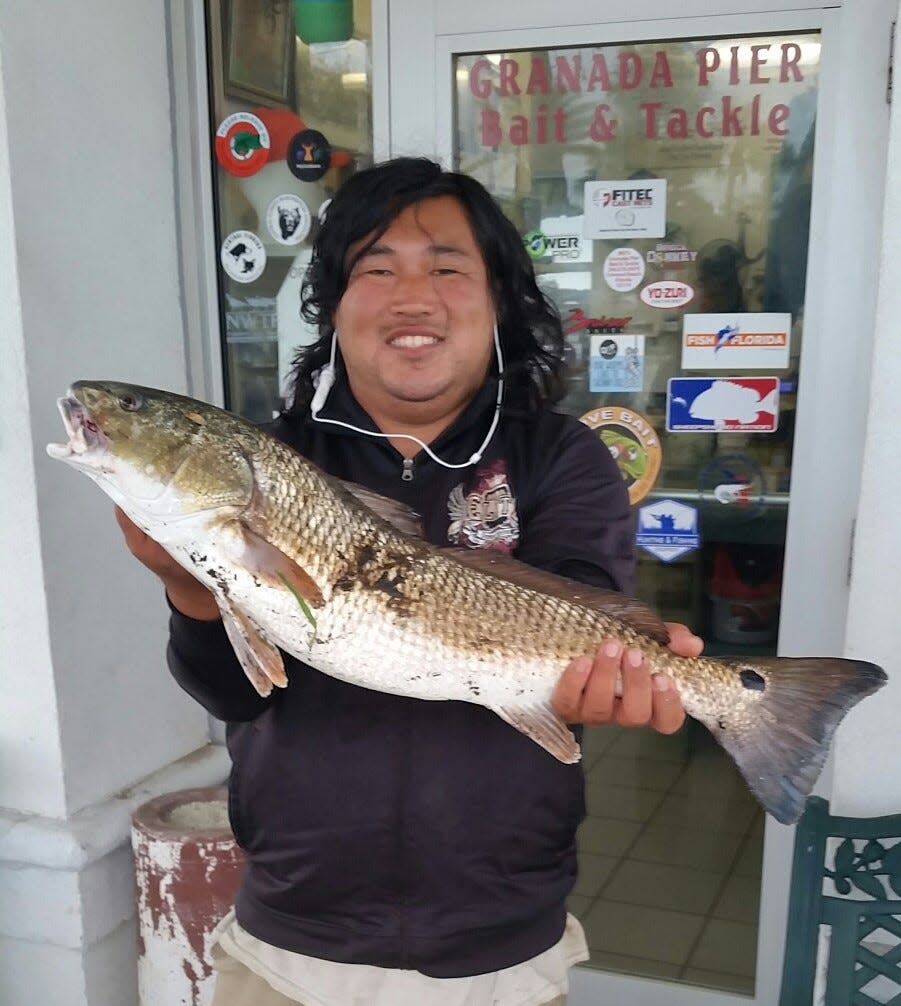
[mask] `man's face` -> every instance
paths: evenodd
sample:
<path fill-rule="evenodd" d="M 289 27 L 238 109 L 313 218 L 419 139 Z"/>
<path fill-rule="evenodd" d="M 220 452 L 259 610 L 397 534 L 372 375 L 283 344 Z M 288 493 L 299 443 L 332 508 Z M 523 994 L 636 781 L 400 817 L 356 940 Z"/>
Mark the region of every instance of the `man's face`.
<path fill-rule="evenodd" d="M 492 356 L 494 311 L 485 264 L 464 210 L 454 197 L 442 196 L 422 201 L 405 209 L 371 248 L 355 263 L 333 319 L 354 397 L 377 419 L 410 411 L 399 407 L 416 403 L 432 403 L 449 416 L 463 409 L 486 379 Z M 365 240 L 350 248 L 350 257 Z"/>

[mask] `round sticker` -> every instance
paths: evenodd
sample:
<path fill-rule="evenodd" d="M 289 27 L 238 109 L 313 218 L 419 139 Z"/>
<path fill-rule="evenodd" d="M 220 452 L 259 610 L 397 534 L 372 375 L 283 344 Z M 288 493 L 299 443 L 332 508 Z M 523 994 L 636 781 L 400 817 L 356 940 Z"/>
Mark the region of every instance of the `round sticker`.
<path fill-rule="evenodd" d="M 215 151 L 217 159 L 224 169 L 232 174 L 242 177 L 247 177 L 259 171 L 268 161 L 270 149 L 270 138 L 268 130 L 260 118 L 250 113 L 241 113 L 230 114 L 217 128 L 215 139 Z"/>
<path fill-rule="evenodd" d="M 223 268 L 229 277 L 240 283 L 251 283 L 261 276 L 266 264 L 266 253 L 262 242 L 255 233 L 245 230 L 237 230 L 228 235 L 223 242 L 220 254 L 220 260 Z"/>
<path fill-rule="evenodd" d="M 653 282 L 642 288 L 639 296 L 643 303 L 656 309 L 676 309 L 684 306 L 692 300 L 695 292 L 693 287 L 689 284 L 668 280 Z"/>
<path fill-rule="evenodd" d="M 727 454 L 715 457 L 700 470 L 698 478 L 698 498 L 707 518 L 721 518 L 725 521 L 753 518 L 760 514 L 765 503 L 766 487 L 764 475 L 759 466 L 749 457 L 739 454 Z"/>
<path fill-rule="evenodd" d="M 524 242 L 527 253 L 531 258 L 541 258 L 547 253 L 547 238 L 541 231 L 533 230 L 526 234 L 524 238 Z"/>
<path fill-rule="evenodd" d="M 288 144 L 287 155 L 288 167 L 295 176 L 303 181 L 317 181 L 330 166 L 331 156 L 331 147 L 325 136 L 321 132 L 311 129 L 304 129 L 297 133 Z"/>
<path fill-rule="evenodd" d="M 308 236 L 311 227 L 312 219 L 308 206 L 300 197 L 292 193 L 287 193 L 275 197 L 269 204 L 266 214 L 266 222 L 269 233 L 279 243 L 285 245 L 298 245 Z"/>
<path fill-rule="evenodd" d="M 605 281 L 613 289 L 620 292 L 629 292 L 638 287 L 644 277 L 645 269 L 644 257 L 635 249 L 628 247 L 620 247 L 610 252 L 605 260 L 603 269 Z"/>
<path fill-rule="evenodd" d="M 605 406 L 586 413 L 579 420 L 596 431 L 613 456 L 628 487 L 630 504 L 634 504 L 644 498 L 652 488 L 659 474 L 662 458 L 662 450 L 657 434 L 645 417 L 635 411 L 616 406 Z"/>

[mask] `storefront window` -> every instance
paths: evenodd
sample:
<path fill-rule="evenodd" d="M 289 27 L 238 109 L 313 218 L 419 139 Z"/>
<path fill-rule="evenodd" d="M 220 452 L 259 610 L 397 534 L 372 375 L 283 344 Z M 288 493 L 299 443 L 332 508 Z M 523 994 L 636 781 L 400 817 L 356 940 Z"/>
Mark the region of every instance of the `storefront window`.
<path fill-rule="evenodd" d="M 542 288 L 559 307 L 567 337 L 571 383 L 562 407 L 594 429 L 616 458 L 636 510 L 640 597 L 666 618 L 687 623 L 706 639 L 707 653 L 772 654 L 776 648 L 804 307 L 820 40 L 817 32 L 468 54 L 456 56 L 455 164 L 486 183 L 521 233 Z M 763 817 L 731 763 L 696 723 L 671 739 L 611 728 L 587 733 L 589 817 L 580 835 L 581 878 L 571 905 L 585 924 L 594 967 L 677 980 L 740 993 L 753 993 Z"/>
<path fill-rule="evenodd" d="M 332 194 L 350 174 L 372 163 L 371 20 L 370 0 L 334 0 L 328 3 L 284 0 L 209 0 L 207 7 L 211 103 L 210 133 L 214 158 L 220 304 L 227 407 L 256 421 L 268 420 L 283 403 L 286 376 L 297 349 L 315 339 L 317 333 L 299 317 L 300 287 L 321 213 Z"/>

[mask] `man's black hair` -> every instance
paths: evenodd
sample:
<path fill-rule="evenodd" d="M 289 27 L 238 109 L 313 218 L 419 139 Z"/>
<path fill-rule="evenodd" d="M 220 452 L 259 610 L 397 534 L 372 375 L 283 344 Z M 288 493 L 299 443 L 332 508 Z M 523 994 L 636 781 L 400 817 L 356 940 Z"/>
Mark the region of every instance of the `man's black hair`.
<path fill-rule="evenodd" d="M 403 209 L 427 199 L 444 196 L 456 198 L 466 214 L 483 257 L 496 310 L 499 335 L 505 366 L 505 407 L 519 411 L 557 403 L 565 394 L 563 353 L 564 341 L 559 312 L 538 288 L 531 263 L 520 235 L 490 194 L 479 182 L 465 174 L 447 171 L 430 159 L 406 157 L 390 160 L 354 174 L 342 185 L 328 206 L 324 222 L 317 235 L 302 289 L 301 312 L 305 319 L 319 327 L 319 341 L 301 350 L 295 358 L 289 412 L 305 413 L 313 393 L 312 374 L 329 361 L 333 328 L 332 321 L 355 261 L 379 239 Z M 350 259 L 349 248 L 369 235 L 369 240 Z"/>

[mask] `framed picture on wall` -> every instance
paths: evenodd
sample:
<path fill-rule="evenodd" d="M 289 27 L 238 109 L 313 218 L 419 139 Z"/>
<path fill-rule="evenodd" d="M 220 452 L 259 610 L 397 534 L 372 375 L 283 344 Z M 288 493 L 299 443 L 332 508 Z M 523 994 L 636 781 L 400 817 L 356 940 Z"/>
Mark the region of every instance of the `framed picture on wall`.
<path fill-rule="evenodd" d="M 291 0 L 232 0 L 229 4 L 224 52 L 225 62 L 225 91 L 229 96 L 267 104 L 289 105 L 294 51 L 294 20 Z"/>

